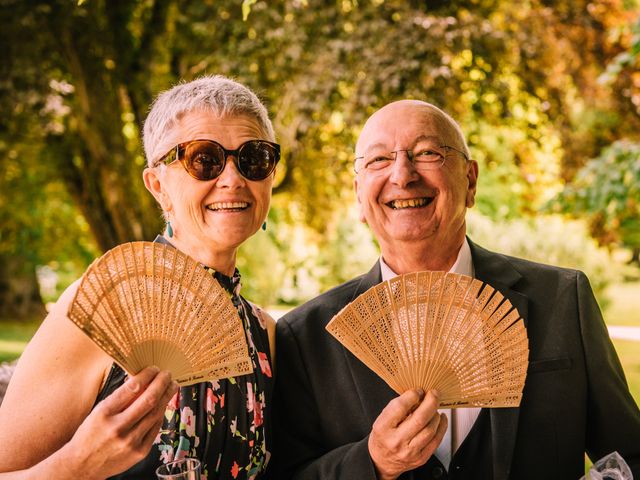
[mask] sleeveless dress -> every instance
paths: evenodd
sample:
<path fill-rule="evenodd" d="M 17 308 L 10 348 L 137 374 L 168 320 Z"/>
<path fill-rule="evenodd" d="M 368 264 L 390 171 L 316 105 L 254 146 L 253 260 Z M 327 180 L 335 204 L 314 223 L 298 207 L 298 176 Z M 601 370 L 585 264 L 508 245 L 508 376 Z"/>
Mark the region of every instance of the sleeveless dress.
<path fill-rule="evenodd" d="M 240 296 L 240 275 L 237 268 L 233 277 L 228 277 L 212 269 L 205 267 L 229 294 L 243 322 L 253 369 L 252 374 L 182 387 L 168 404 L 162 426 L 147 456 L 128 470 L 111 478 L 116 479 L 156 479 L 155 469 L 165 463 L 185 457 L 195 457 L 201 461 L 202 478 L 210 480 L 224 479 L 245 480 L 263 479 L 270 456 L 271 439 L 271 404 L 273 384 L 269 343 L 265 320 L 262 311 Z M 97 397 L 96 404 L 124 383 L 127 374 L 114 362 L 104 386 Z M 155 240 L 167 244 L 164 238 L 160 237 Z"/>

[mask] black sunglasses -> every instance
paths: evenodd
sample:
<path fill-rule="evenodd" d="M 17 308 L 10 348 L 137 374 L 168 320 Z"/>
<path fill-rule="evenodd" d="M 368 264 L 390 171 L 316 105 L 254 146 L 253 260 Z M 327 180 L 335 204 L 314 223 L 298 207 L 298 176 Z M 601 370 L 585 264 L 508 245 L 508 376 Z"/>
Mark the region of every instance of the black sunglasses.
<path fill-rule="evenodd" d="M 245 178 L 252 181 L 258 181 L 266 179 L 274 170 L 280 158 L 280 145 L 264 140 L 250 140 L 244 143 L 236 150 L 229 150 L 213 140 L 193 140 L 177 145 L 157 162 L 169 165 L 179 159 L 189 175 L 198 180 L 207 181 L 217 178 L 224 170 L 228 156 L 233 156 L 233 161 L 241 175 Z"/>

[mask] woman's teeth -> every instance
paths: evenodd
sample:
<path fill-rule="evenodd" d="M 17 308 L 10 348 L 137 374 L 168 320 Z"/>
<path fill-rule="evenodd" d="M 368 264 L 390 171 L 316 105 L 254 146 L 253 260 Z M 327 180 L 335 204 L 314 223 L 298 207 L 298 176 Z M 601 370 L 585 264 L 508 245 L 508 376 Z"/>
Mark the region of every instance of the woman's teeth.
<path fill-rule="evenodd" d="M 207 206 L 206 208 L 213 211 L 228 210 L 241 210 L 246 208 L 250 205 L 246 202 L 219 202 L 217 203 L 213 203 Z"/>

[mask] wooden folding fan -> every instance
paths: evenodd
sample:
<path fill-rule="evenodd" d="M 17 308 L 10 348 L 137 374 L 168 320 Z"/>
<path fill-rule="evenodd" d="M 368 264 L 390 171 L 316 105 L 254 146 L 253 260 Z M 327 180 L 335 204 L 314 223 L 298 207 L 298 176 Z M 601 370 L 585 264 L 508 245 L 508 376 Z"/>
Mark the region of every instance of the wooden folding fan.
<path fill-rule="evenodd" d="M 524 324 L 517 311 L 504 296 L 489 285 L 465 275 L 428 271 L 401 275 L 371 288 L 341 310 L 325 328 L 360 360 L 400 394 L 408 389 L 421 388 L 425 391 L 437 389 L 440 395 L 440 406 L 448 408 L 479 406 L 498 407 L 518 406 L 521 400 L 528 362 L 528 340 Z"/>
<path fill-rule="evenodd" d="M 109 251 L 95 261 L 84 274 L 67 316 L 123 368 L 133 375 L 147 366 L 154 365 L 171 372 L 174 380 L 182 386 L 204 381 L 246 374 L 252 371 L 243 324 L 228 294 L 213 277 L 196 261 L 171 246 L 148 242 L 134 242 L 121 245 Z"/>

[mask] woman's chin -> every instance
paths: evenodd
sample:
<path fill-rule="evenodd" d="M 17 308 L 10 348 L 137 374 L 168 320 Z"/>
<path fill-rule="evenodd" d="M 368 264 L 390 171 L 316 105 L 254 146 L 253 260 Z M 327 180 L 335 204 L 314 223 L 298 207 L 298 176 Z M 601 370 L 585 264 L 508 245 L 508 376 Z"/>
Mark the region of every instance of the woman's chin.
<path fill-rule="evenodd" d="M 205 232 L 208 240 L 209 240 L 211 247 L 225 250 L 237 248 L 255 233 L 260 227 L 252 224 L 248 224 L 244 225 L 237 222 L 231 222 L 228 224 L 217 224 L 212 228 L 208 228 Z"/>

